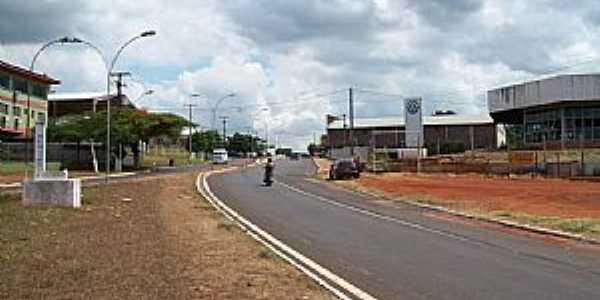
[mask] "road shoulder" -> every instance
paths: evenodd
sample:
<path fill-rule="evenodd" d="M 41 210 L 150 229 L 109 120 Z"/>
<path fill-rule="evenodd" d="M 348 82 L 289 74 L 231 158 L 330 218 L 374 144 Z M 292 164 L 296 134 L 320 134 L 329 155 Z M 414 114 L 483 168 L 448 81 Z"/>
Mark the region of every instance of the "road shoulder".
<path fill-rule="evenodd" d="M 194 186 L 195 175 L 187 173 L 166 175 L 161 178 L 143 178 L 84 189 L 84 207 L 74 210 L 46 207 L 22 208 L 16 196 L 0 201 L 0 220 L 4 226 L 0 230 L 0 266 L 3 271 L 0 277 L 0 298 L 93 298 L 150 299 L 200 298 L 221 299 L 332 299 L 329 294 L 298 271 L 273 255 L 222 217 L 196 193 Z"/>

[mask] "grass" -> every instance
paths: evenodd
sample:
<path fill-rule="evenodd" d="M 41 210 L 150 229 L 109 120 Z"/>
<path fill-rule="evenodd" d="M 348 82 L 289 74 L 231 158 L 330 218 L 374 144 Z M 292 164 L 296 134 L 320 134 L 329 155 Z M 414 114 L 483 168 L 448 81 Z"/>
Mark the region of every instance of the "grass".
<path fill-rule="evenodd" d="M 182 149 L 172 149 L 167 148 L 163 149 L 154 149 L 144 154 L 142 164 L 143 167 L 161 166 L 168 166 L 170 158 L 174 160 L 174 165 L 179 166 L 193 164 L 198 164 L 204 162 L 204 160 L 199 158 L 195 158 L 190 161 L 189 156 L 189 152 Z"/>
<path fill-rule="evenodd" d="M 331 299 L 330 295 L 288 264 L 270 257 L 269 251 L 238 229 L 205 203 L 193 188 L 195 178 L 194 174 L 178 174 L 156 178 L 132 179 L 125 182 L 116 182 L 107 187 L 99 186 L 83 189 L 83 207 L 79 209 L 60 208 L 45 206 L 23 207 L 18 196 L 0 194 L 0 289 L 0 299 L 313 299 Z"/>
<path fill-rule="evenodd" d="M 567 232 L 577 234 L 581 234 L 587 237 L 600 238 L 600 219 L 590 218 L 564 218 L 544 216 L 537 216 L 526 214 L 503 211 L 498 211 L 489 213 L 489 216 L 506 220 L 514 221 L 519 223 L 538 226 Z"/>
<path fill-rule="evenodd" d="M 32 173 L 33 169 L 33 165 L 22 162 L 6 161 L 2 161 L 0 164 L 0 175 L 13 175 L 18 174 L 25 173 L 26 170 Z M 60 163 L 56 162 L 47 162 L 47 171 L 59 171 L 60 167 Z"/>

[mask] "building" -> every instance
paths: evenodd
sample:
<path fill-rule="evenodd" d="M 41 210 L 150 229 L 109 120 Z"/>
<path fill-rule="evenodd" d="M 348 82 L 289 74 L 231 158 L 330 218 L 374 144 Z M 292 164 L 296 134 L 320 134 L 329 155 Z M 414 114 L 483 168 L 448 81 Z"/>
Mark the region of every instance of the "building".
<path fill-rule="evenodd" d="M 498 145 L 497 141 L 503 137 L 498 137 L 498 132 L 492 119 L 488 114 L 474 115 L 443 114 L 432 116 L 423 116 L 424 136 L 424 144 L 429 153 L 444 153 L 449 146 L 462 150 L 477 149 L 495 149 Z M 361 157 L 372 148 L 381 149 L 401 149 L 406 148 L 404 119 L 400 117 L 355 119 L 351 136 L 345 121 L 333 118 L 327 118 L 329 123 L 327 127 L 326 146 L 334 157 L 347 155 L 347 150 L 351 144 L 356 148 L 362 148 Z"/>
<path fill-rule="evenodd" d="M 508 133 L 516 137 L 511 142 L 526 148 L 537 149 L 546 148 L 555 149 L 587 147 L 600 147 L 600 74 L 583 74 L 581 75 L 562 75 L 540 80 L 521 83 L 488 91 L 488 103 L 491 116 L 495 123 L 505 125 Z"/>
<path fill-rule="evenodd" d="M 82 113 L 94 111 L 102 111 L 106 109 L 106 103 L 107 99 L 111 98 L 111 107 L 116 108 L 120 106 L 125 106 L 135 108 L 134 104 L 129 99 L 126 95 L 122 95 L 120 100 L 115 93 L 107 97 L 106 93 L 90 92 L 79 92 L 75 93 L 62 93 L 50 94 L 48 97 L 48 114 L 51 121 L 55 121 L 65 116 L 82 114 Z"/>
<path fill-rule="evenodd" d="M 43 74 L 32 72 L 26 69 L 0 60 L 0 138 L 5 139 L 22 139 L 26 138 L 37 121 L 42 121 L 47 119 L 47 98 L 50 86 L 60 84 L 60 81 L 49 77 Z M 28 93 L 30 94 L 28 102 Z"/>

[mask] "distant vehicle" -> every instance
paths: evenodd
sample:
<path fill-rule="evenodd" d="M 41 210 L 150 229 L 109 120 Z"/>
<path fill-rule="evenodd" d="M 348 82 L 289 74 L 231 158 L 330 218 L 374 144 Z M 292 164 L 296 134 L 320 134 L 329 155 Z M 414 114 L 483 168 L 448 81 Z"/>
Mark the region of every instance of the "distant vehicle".
<path fill-rule="evenodd" d="M 329 180 L 334 180 L 350 178 L 360 178 L 360 169 L 356 162 L 352 159 L 338 159 L 330 166 L 329 175 Z"/>
<path fill-rule="evenodd" d="M 295 152 L 293 154 L 292 152 L 289 156 L 290 159 L 293 160 L 299 160 L 300 156 L 300 154 Z"/>
<path fill-rule="evenodd" d="M 219 148 L 213 150 L 212 160 L 213 164 L 227 164 L 228 162 L 228 154 L 226 150 L 227 149 Z"/>

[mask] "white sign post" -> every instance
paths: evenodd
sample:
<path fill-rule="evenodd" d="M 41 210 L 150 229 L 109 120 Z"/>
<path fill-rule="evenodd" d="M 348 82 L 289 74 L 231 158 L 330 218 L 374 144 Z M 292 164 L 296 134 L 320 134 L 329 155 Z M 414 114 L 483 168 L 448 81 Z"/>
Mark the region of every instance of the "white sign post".
<path fill-rule="evenodd" d="M 406 148 L 421 148 L 423 145 L 423 133 L 422 110 L 422 98 L 408 98 L 404 100 L 405 129 L 406 130 L 405 137 Z"/>
<path fill-rule="evenodd" d="M 34 169 L 35 167 L 34 174 L 34 179 L 36 180 L 43 177 L 46 170 L 46 127 L 44 122 L 37 122 L 35 126 L 35 135 L 34 158 L 35 162 Z"/>

